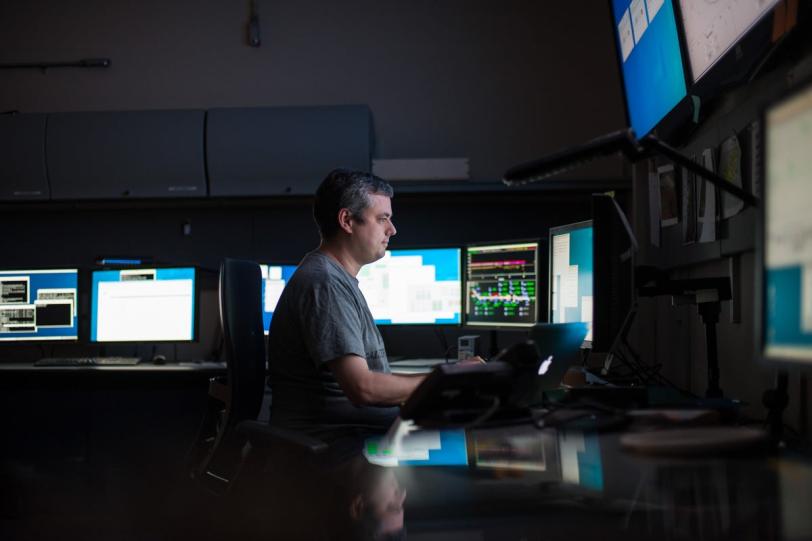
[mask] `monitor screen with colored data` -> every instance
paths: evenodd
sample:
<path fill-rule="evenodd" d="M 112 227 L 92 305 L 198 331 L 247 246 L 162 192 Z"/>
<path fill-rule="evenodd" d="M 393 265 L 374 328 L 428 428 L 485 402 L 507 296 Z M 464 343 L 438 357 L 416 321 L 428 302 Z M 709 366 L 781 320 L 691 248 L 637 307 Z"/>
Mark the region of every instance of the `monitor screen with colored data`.
<path fill-rule="evenodd" d="M 538 262 L 539 244 L 536 240 L 529 242 L 508 242 L 467 246 L 466 251 L 466 312 L 465 324 L 471 326 L 508 327 L 529 327 L 536 323 L 538 318 Z"/>

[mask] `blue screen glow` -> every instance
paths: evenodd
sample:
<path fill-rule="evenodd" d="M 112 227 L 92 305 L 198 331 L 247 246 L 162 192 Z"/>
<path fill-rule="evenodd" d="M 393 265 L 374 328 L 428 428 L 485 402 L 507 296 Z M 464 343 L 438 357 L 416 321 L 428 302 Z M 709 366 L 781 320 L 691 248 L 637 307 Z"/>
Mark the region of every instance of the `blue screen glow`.
<path fill-rule="evenodd" d="M 672 0 L 613 0 L 612 4 L 618 52 L 621 65 L 630 124 L 638 138 L 648 134 L 686 95 L 685 77 Z"/>
<path fill-rule="evenodd" d="M 262 277 L 262 294 L 263 326 L 266 336 L 268 333 L 274 311 L 283 290 L 297 268 L 296 265 L 271 265 L 261 264 L 260 266 Z"/>
<path fill-rule="evenodd" d="M 51 269 L 47 270 L 0 270 L 0 341 L 49 340 L 76 340 L 78 336 L 78 298 L 77 291 L 78 273 L 77 269 Z"/>
<path fill-rule="evenodd" d="M 362 292 L 377 324 L 459 324 L 461 320 L 461 248 L 428 248 L 424 249 L 391 250 L 381 259 L 363 267 L 357 277 Z"/>

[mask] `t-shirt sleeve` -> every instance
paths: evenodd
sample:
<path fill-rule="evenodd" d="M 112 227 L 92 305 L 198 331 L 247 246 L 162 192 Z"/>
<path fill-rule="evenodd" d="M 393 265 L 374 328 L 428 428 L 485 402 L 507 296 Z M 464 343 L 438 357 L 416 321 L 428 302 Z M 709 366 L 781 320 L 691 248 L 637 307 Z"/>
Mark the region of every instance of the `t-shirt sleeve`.
<path fill-rule="evenodd" d="M 319 368 L 327 362 L 351 354 L 365 358 L 365 351 L 363 339 L 363 327 L 358 309 L 352 295 L 339 284 L 329 283 L 317 284 L 304 295 L 300 315 L 307 352 Z"/>

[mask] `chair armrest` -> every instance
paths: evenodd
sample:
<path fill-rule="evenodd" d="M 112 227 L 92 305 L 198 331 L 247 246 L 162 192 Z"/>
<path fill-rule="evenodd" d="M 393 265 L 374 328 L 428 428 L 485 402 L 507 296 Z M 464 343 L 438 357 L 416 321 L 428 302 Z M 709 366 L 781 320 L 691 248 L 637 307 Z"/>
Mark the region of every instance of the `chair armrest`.
<path fill-rule="evenodd" d="M 248 420 L 239 423 L 236 427 L 236 433 L 246 438 L 256 448 L 285 448 L 290 450 L 312 454 L 317 454 L 325 451 L 328 446 L 322 441 L 299 432 L 271 426 L 263 422 Z"/>

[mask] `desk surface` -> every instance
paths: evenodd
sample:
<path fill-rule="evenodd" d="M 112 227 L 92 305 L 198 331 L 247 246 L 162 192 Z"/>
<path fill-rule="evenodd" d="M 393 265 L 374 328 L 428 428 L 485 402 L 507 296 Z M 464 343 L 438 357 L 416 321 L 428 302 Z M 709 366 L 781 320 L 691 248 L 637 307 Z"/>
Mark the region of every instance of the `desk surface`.
<path fill-rule="evenodd" d="M 161 364 L 144 363 L 130 366 L 35 366 L 31 363 L 0 363 L 0 372 L 51 373 L 69 373 L 92 372 L 134 372 L 141 373 L 158 372 L 162 373 L 171 372 L 221 372 L 225 370 L 225 363 L 209 362 L 180 362 Z"/>

